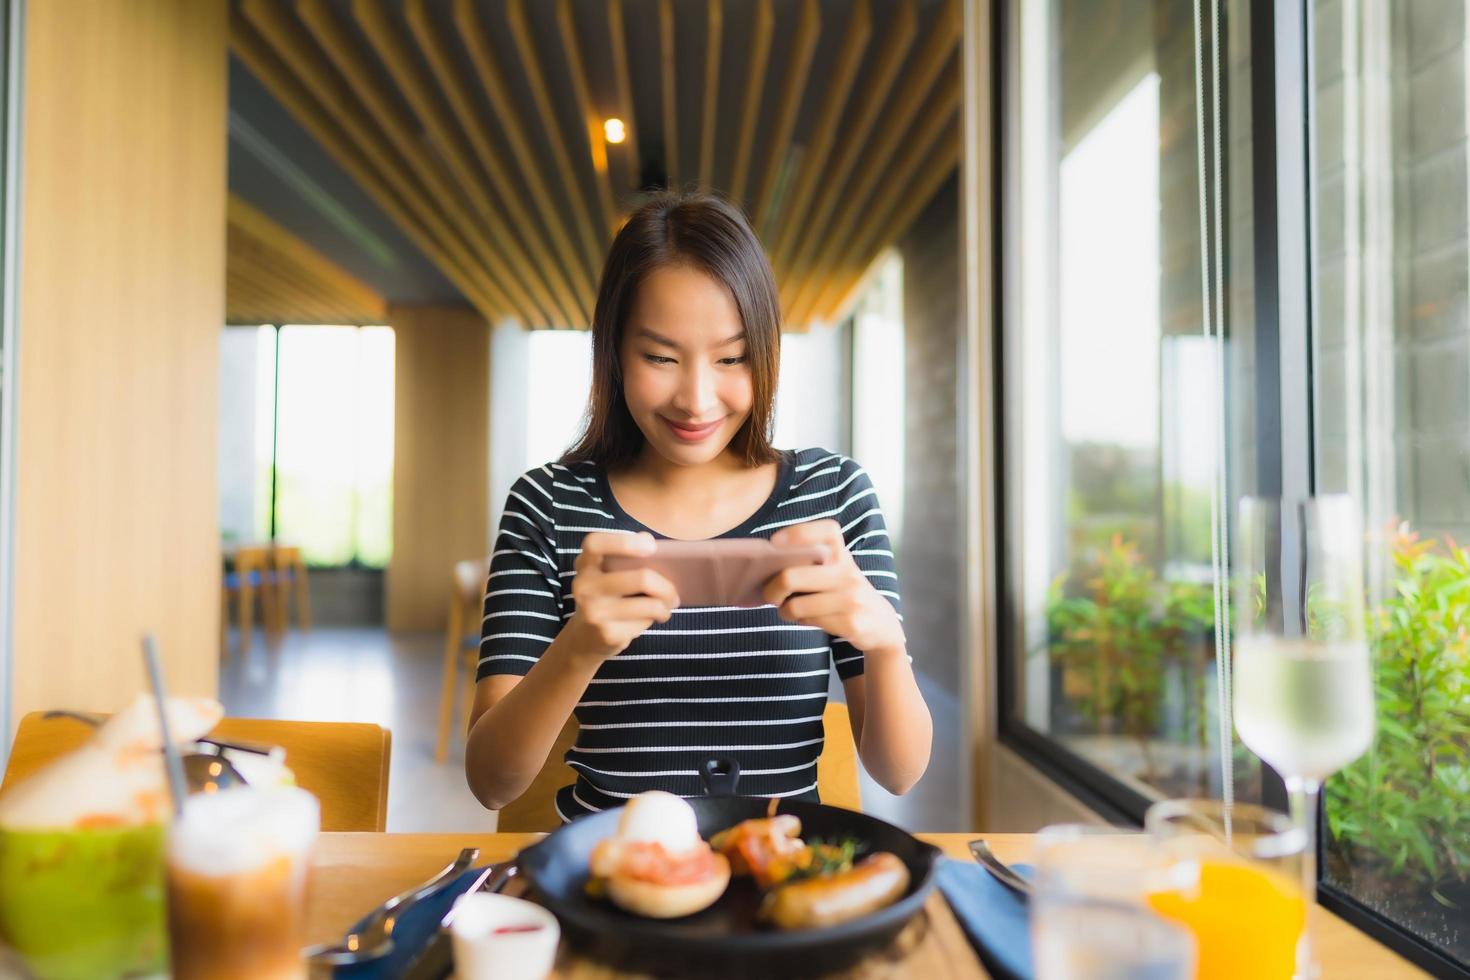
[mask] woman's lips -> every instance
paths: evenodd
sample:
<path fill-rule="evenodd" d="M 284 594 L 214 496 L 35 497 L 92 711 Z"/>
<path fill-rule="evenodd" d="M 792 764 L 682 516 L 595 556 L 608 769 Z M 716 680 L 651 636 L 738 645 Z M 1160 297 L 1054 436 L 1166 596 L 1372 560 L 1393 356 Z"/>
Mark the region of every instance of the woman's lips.
<path fill-rule="evenodd" d="M 722 420 L 718 420 L 698 426 L 676 423 L 666 418 L 660 417 L 666 424 L 677 438 L 687 442 L 698 442 L 713 434 L 719 427 Z"/>

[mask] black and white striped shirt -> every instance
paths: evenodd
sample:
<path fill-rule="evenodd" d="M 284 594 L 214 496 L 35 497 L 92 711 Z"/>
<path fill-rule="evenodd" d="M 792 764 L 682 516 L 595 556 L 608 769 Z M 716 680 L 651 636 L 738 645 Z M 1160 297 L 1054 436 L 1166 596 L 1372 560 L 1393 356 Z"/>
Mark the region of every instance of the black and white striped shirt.
<path fill-rule="evenodd" d="M 558 792 L 555 805 L 564 820 L 617 805 L 644 790 L 661 789 L 688 797 L 703 794 L 698 768 L 711 756 L 733 757 L 741 766 L 741 794 L 816 799 L 816 762 L 823 745 L 822 719 L 832 667 L 843 680 L 863 673 L 863 654 L 841 639 L 781 619 L 772 605 L 757 607 L 680 607 L 666 624 L 657 623 L 599 668 L 574 712 L 581 728 L 565 760 L 578 774 L 577 782 Z M 571 585 L 582 539 L 589 531 L 652 532 L 618 507 L 602 468 L 590 463 L 568 466 L 552 463 L 524 474 L 510 491 L 492 558 L 485 603 L 478 677 L 526 674 L 574 611 Z M 891 546 L 873 486 L 866 472 L 850 458 L 819 449 L 783 452 L 774 491 L 754 515 L 719 537 L 768 537 L 784 526 L 831 517 L 840 524 L 847 548 L 876 589 L 898 609 L 899 591 Z"/>

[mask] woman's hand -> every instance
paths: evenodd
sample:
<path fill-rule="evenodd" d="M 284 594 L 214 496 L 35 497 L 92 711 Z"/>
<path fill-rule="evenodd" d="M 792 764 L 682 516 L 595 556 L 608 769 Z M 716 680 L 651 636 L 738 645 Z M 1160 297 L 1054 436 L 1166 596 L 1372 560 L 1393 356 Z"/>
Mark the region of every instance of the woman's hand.
<path fill-rule="evenodd" d="M 901 622 L 890 604 L 872 585 L 847 550 L 838 522 L 828 519 L 782 528 L 772 536 L 772 543 L 781 546 L 823 545 L 831 556 L 825 564 L 789 567 L 771 579 L 763 590 L 764 600 L 778 607 L 780 617 L 805 626 L 816 627 L 833 636 L 847 640 L 856 648 L 868 654 L 886 650 L 904 651 L 906 641 Z"/>
<path fill-rule="evenodd" d="M 675 589 L 666 577 L 650 569 L 607 572 L 602 567 L 602 559 L 609 556 L 646 556 L 654 551 L 654 538 L 646 533 L 634 534 L 591 532 L 583 540 L 572 588 L 576 608 L 564 629 L 572 634 L 577 651 L 605 660 L 623 651 L 637 637 L 657 622 L 667 622 L 680 601 Z"/>

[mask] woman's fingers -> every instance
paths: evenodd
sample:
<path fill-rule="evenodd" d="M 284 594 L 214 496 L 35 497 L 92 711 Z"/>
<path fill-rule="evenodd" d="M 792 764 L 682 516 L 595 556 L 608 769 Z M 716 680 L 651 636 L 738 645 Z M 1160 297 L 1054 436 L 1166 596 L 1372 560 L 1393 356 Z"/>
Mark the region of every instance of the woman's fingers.
<path fill-rule="evenodd" d="M 779 606 L 793 594 L 826 592 L 846 586 L 853 573 L 852 566 L 845 564 L 824 564 L 796 566 L 785 569 L 767 582 L 762 591 L 763 599 L 770 604 Z"/>
<path fill-rule="evenodd" d="M 614 597 L 637 596 L 650 596 L 661 600 L 671 607 L 677 606 L 679 602 L 677 592 L 671 582 L 663 575 L 650 569 L 632 569 L 624 571 L 605 573 L 598 577 L 593 590 L 600 595 Z"/>
<path fill-rule="evenodd" d="M 835 616 L 849 615 L 858 612 L 862 604 L 852 595 L 840 592 L 823 592 L 814 594 L 798 595 L 790 598 L 779 604 L 778 612 L 781 617 L 793 622 L 814 620 Z"/>
<path fill-rule="evenodd" d="M 795 547 L 809 545 L 822 545 L 828 547 L 829 557 L 835 558 L 846 552 L 846 548 L 840 525 L 833 519 L 824 519 L 785 527 L 775 532 L 771 537 L 772 544 L 782 547 Z"/>
<path fill-rule="evenodd" d="M 580 553 L 574 565 L 579 575 L 592 571 L 600 571 L 602 558 L 612 556 L 645 556 L 653 553 L 655 546 L 654 538 L 645 532 L 634 534 L 611 532 L 589 532 L 582 540 Z"/>
<path fill-rule="evenodd" d="M 643 629 L 651 622 L 666 622 L 670 617 L 674 606 L 659 598 L 639 596 L 612 600 L 607 603 L 605 614 L 608 618 L 621 622 L 640 624 Z"/>

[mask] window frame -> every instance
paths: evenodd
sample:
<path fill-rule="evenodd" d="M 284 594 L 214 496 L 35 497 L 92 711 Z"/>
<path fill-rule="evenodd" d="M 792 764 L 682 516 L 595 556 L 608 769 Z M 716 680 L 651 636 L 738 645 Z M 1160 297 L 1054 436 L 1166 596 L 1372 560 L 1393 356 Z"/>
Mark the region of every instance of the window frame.
<path fill-rule="evenodd" d="M 1250 396 L 1255 413 L 1256 493 L 1303 497 L 1314 492 L 1313 361 L 1312 339 L 1314 235 L 1312 173 L 1314 142 L 1311 81 L 1314 66 L 1312 0 L 1246 0 L 1250 18 L 1250 106 L 1253 229 L 1252 284 L 1255 384 Z M 1021 610 L 1012 561 L 1012 531 L 1000 531 L 992 555 L 998 605 L 996 673 L 999 740 L 1080 801 L 1112 822 L 1139 825 L 1151 800 L 1026 722 L 1017 692 Z M 992 487 L 994 527 L 1007 530 L 1011 508 L 1005 472 L 1007 440 L 1006 341 L 1010 294 L 1016 280 L 1007 260 L 1010 228 L 1018 203 L 1014 149 L 1014 25 L 1009 0 L 990 0 L 991 112 L 995 125 L 992 151 L 992 255 L 991 356 L 994 363 L 991 432 L 998 471 Z M 1437 977 L 1470 978 L 1470 963 L 1460 963 L 1403 926 L 1332 885 L 1323 877 L 1325 832 L 1318 803 L 1318 903 Z M 1280 779 L 1262 766 L 1261 799 L 1269 806 L 1284 811 L 1287 797 Z M 1225 39 L 1227 0 L 1216 0 Z M 1230 119 L 1222 90 L 1219 112 Z M 1223 78 L 1206 79 L 1207 86 L 1222 86 Z"/>

